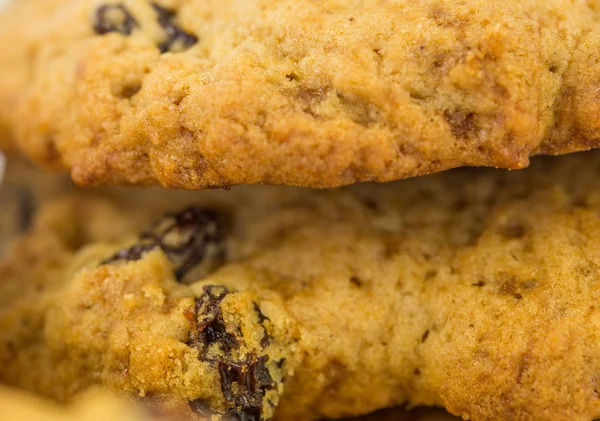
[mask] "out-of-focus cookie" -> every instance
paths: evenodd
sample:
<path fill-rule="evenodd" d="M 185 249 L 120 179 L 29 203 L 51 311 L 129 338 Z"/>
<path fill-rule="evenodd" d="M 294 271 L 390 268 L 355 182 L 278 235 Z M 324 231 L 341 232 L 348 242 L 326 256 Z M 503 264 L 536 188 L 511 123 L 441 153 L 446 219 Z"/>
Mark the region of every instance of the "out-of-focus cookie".
<path fill-rule="evenodd" d="M 600 131 L 597 83 L 600 78 L 600 33 L 597 1 L 573 0 L 442 1 L 256 0 L 125 0 L 20 0 L 0 16 L 0 126 L 12 127 L 22 149 L 42 164 L 70 170 L 74 180 L 83 185 L 117 184 L 140 185 L 158 184 L 185 189 L 258 183 L 327 187 L 368 180 L 385 181 L 430 173 L 463 165 L 520 168 L 527 166 L 530 154 L 563 153 L 597 147 Z"/>
<path fill-rule="evenodd" d="M 5 388 L 0 388 L 0 411 L 2 411 L 2 419 L 6 421 L 108 421 L 168 421 L 164 419 L 156 418 L 122 399 L 117 398 L 107 393 L 94 393 L 87 396 L 67 411 L 39 398 Z"/>
<path fill-rule="evenodd" d="M 5 246 L 14 236 L 26 232 L 32 224 L 37 208 L 40 203 L 58 193 L 63 194 L 74 188 L 68 177 L 45 175 L 36 170 L 31 164 L 13 155 L 7 157 L 0 152 L 0 256 Z"/>

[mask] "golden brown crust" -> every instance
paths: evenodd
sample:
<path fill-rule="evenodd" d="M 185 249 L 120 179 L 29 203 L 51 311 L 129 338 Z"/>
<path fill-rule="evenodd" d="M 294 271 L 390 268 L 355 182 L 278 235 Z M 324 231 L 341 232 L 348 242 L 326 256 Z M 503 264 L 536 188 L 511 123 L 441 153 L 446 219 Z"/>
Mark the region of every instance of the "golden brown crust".
<path fill-rule="evenodd" d="M 569 152 L 598 146 L 598 57 L 597 2 L 580 0 L 528 0 L 447 2 L 435 0 L 385 2 L 377 0 L 356 3 L 345 0 L 311 1 L 164 0 L 160 5 L 174 12 L 169 24 L 200 40 L 182 52 L 180 43 L 163 55 L 165 31 L 148 1 L 132 0 L 123 3 L 136 24 L 119 32 L 94 33 L 99 4 L 96 0 L 41 0 L 16 6 L 2 17 L 14 23 L 0 32 L 0 67 L 12 82 L 0 85 L 0 114 L 11 121 L 22 149 L 42 164 L 69 169 L 76 182 L 86 185 L 115 184 L 143 185 L 154 184 L 189 189 L 240 184 L 263 183 L 327 187 L 368 180 L 385 181 L 424 174 L 464 165 L 524 168 L 531 154 Z M 24 59 L 22 45 L 14 46 L 15 36 L 31 51 Z M 42 20 L 43 26 L 22 24 Z"/>
<path fill-rule="evenodd" d="M 135 395 L 145 396 L 182 409 L 201 398 L 219 412 L 233 408 L 222 385 L 212 383 L 239 378 L 231 362 L 248 350 L 257 355 L 285 355 L 282 378 L 269 371 L 275 384 L 263 405 L 266 410 L 279 399 L 274 419 L 314 420 L 359 414 L 399 403 L 444 405 L 451 412 L 476 420 L 588 420 L 600 415 L 596 374 L 600 369 L 599 325 L 600 199 L 597 190 L 600 154 L 589 153 L 539 161 L 528 171 L 463 170 L 385 185 L 363 185 L 329 191 L 255 186 L 203 193 L 128 191 L 122 194 L 79 193 L 46 205 L 30 235 L 16 242 L 10 254 L 0 263 L 0 354 L 1 380 L 66 401 L 93 385 L 101 384 Z M 226 238 L 226 258 L 219 269 L 195 279 L 177 278 L 177 269 L 182 261 L 172 249 L 178 240 L 170 234 L 141 254 L 131 244 L 148 245 L 149 237 L 142 241 L 130 235 L 163 210 L 191 204 L 227 212 L 231 225 Z M 207 312 L 191 305 L 206 294 L 208 284 L 227 287 L 230 293 L 218 304 L 223 318 L 210 329 L 218 333 L 200 340 Z M 225 348 L 231 334 L 241 346 Z M 218 373 L 210 358 L 226 365 Z M 268 345 L 263 347 L 263 332 L 269 333 Z M 252 301 L 268 319 L 258 316 Z"/>

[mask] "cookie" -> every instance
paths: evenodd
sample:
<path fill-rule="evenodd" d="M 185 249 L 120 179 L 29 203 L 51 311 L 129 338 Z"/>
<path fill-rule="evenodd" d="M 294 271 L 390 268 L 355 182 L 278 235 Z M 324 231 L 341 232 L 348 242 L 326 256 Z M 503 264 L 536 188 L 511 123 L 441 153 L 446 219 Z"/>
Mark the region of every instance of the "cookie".
<path fill-rule="evenodd" d="M 389 181 L 463 166 L 526 167 L 529 155 L 543 153 L 558 154 L 597 147 L 600 132 L 596 81 L 600 78 L 598 14 L 597 1 L 570 0 L 446 1 L 437 0 L 405 1 L 287 1 L 105 0 L 28 0 L 16 2 L 0 19 L 0 71 L 5 75 L 0 85 L 0 114 L 9 121 L 22 149 L 42 165 L 69 170 L 78 184 L 160 185 L 188 189 L 258 183 L 327 187 L 363 181 Z"/>
<path fill-rule="evenodd" d="M 183 418 L 178 419 L 168 415 L 154 414 L 131 403 L 118 398 L 104 391 L 90 393 L 79 400 L 76 406 L 67 409 L 59 408 L 39 399 L 5 388 L 0 388 L 0 407 L 5 421 L 102 421 L 108 419 L 116 421 L 187 421 Z M 451 421 L 455 418 L 432 409 L 422 409 L 407 411 L 400 409 L 389 409 L 364 417 L 352 419 L 346 421 Z"/>
<path fill-rule="evenodd" d="M 13 128 L 10 123 L 10 117 L 33 75 L 34 70 L 32 64 L 33 56 L 37 48 L 32 37 L 22 37 L 18 34 L 25 29 L 32 30 L 41 29 L 41 25 L 35 24 L 36 28 L 29 26 L 28 20 L 13 20 L 11 14 L 15 9 L 28 8 L 29 18 L 35 21 L 42 21 L 52 10 L 48 1 L 42 2 L 4 0 L 0 0 L 0 37 L 4 40 L 1 45 L 3 51 L 0 66 L 3 76 L 0 81 L 0 151 L 15 151 L 17 148 L 14 141 Z M 7 42 L 11 38 L 19 42 Z M 58 5 L 61 3 L 55 0 L 54 4 Z"/>
<path fill-rule="evenodd" d="M 94 224 L 86 224 L 90 232 L 83 238 L 74 238 L 73 232 L 83 233 L 85 222 L 74 226 L 60 217 L 62 208 L 74 203 L 67 198 L 74 189 L 63 177 L 50 176 L 39 173 L 28 164 L 14 156 L 10 156 L 4 182 L 0 187 L 1 210 L 5 212 L 1 219 L 4 230 L 0 230 L 0 239 L 6 244 L 15 234 L 25 232 L 30 228 L 33 217 L 39 209 L 37 205 L 54 196 L 65 196 L 53 201 L 53 206 L 58 206 L 57 210 L 46 212 L 55 216 L 54 220 L 45 220 L 40 224 L 62 233 L 62 242 L 75 245 L 102 239 L 118 237 L 115 231 L 130 231 L 139 229 L 139 225 L 127 226 L 111 223 L 112 229 L 107 231 L 108 221 L 118 222 L 118 215 L 110 212 L 116 207 L 103 207 L 99 201 L 97 192 L 88 197 L 80 191 L 77 203 L 91 203 L 95 212 L 91 214 L 86 206 L 82 209 L 85 215 L 94 215 L 91 219 L 96 222 L 97 228 L 93 228 Z M 87 414 L 97 413 L 97 408 L 102 407 L 121 414 L 119 419 L 130 420 L 129 415 L 123 415 L 123 405 L 112 398 L 104 397 L 90 399 L 86 397 L 84 406 L 78 405 L 75 411 L 64 412 L 52 408 L 47 405 L 32 405 L 33 399 L 0 389 L 0 409 L 8 420 L 15 419 L 44 420 L 48 419 L 67 420 L 75 416 L 87 418 Z M 405 419 L 426 421 L 431 420 L 448 420 L 452 418 L 441 411 L 428 410 L 424 409 L 408 412 L 401 408 L 377 412 L 367 417 L 363 421 L 381 421 L 389 419 Z M 143 206 L 161 209 L 155 191 L 149 195 L 137 193 L 135 200 L 145 199 L 150 202 Z M 167 200 L 183 206 L 190 197 L 173 192 L 163 192 L 169 196 Z M 117 191 L 111 191 L 110 200 L 104 199 L 104 206 L 113 201 L 124 203 Z M 156 420 L 159 414 L 152 410 L 152 418 L 146 409 L 142 415 L 136 415 L 145 421 Z M 22 199 L 25 195 L 31 200 L 25 213 Z M 12 299 L 6 296 L 6 285 L 3 290 L 9 303 Z M 108 218 L 102 223 L 102 215 Z M 20 289 L 19 285 L 14 284 L 15 289 Z M 72 209 L 67 214 L 78 211 Z M 130 221 L 134 218 L 123 218 Z M 124 190 L 121 194 L 128 195 Z M 0 246 L 0 256 L 3 250 Z"/>
<path fill-rule="evenodd" d="M 327 190 L 255 186 L 197 193 L 167 192 L 162 197 L 150 191 L 77 192 L 46 202 L 28 234 L 15 241 L 0 264 L 0 381 L 68 402 L 91 387 L 102 385 L 156 406 L 189 415 L 223 414 L 241 419 L 310 420 L 358 415 L 398 404 L 445 406 L 452 413 L 474 420 L 541 420 L 590 419 L 600 414 L 596 373 L 600 370 L 599 297 L 600 201 L 596 186 L 600 171 L 600 154 L 588 153 L 557 159 L 538 160 L 530 170 L 518 172 L 466 169 L 394 183 Z"/>
<path fill-rule="evenodd" d="M 65 193 L 73 188 L 67 177 L 62 176 L 45 176 L 41 174 L 29 163 L 12 154 L 5 160 L 4 155 L 0 154 L 0 256 L 5 247 L 14 236 L 26 232 L 31 226 L 38 204 L 58 193 Z"/>
<path fill-rule="evenodd" d="M 86 397 L 74 407 L 67 410 L 60 408 L 42 400 L 5 388 L 0 388 L 0 408 L 2 412 L 3 419 L 7 421 L 70 421 L 74 420 L 83 421 L 103 421 L 108 419 L 116 421 L 167 421 L 152 416 L 138 408 L 105 392 L 99 393 L 93 393 Z"/>

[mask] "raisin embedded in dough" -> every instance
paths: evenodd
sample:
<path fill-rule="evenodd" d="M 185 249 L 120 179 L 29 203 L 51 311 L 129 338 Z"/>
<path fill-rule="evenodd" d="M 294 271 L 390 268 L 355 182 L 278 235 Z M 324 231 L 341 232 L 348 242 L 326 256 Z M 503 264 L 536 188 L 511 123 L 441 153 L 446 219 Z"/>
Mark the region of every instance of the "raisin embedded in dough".
<path fill-rule="evenodd" d="M 126 35 L 130 35 L 135 27 L 139 25 L 125 5 L 121 4 L 113 4 L 111 5 L 101 5 L 96 11 L 94 17 L 94 28 L 95 32 L 102 35 L 112 32 L 117 32 Z"/>
<path fill-rule="evenodd" d="M 144 253 L 158 247 L 163 250 L 172 262 L 175 270 L 175 275 L 178 280 L 183 280 L 188 273 L 193 270 L 197 278 L 205 276 L 223 263 L 226 254 L 225 243 L 225 236 L 228 228 L 226 218 L 223 214 L 213 210 L 196 207 L 190 207 L 182 212 L 164 217 L 154 225 L 152 229 L 143 233 L 139 238 L 139 243 L 118 252 L 110 258 L 104 261 L 105 264 L 121 260 L 128 261 L 140 259 Z"/>
<path fill-rule="evenodd" d="M 194 35 L 183 30 L 174 23 L 175 12 L 165 8 L 155 3 L 151 3 L 158 16 L 158 21 L 165 32 L 168 39 L 158 46 L 162 53 L 169 51 L 174 52 L 179 52 L 185 50 L 198 42 L 198 38 Z"/>

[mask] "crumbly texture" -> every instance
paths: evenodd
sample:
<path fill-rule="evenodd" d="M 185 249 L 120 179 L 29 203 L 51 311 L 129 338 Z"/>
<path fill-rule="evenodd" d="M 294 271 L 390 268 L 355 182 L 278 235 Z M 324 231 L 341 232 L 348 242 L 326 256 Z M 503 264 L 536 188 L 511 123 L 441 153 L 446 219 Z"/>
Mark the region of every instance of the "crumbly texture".
<path fill-rule="evenodd" d="M 31 232 L 15 242 L 0 265 L 0 380 L 66 402 L 93 386 L 102 385 L 168 409 L 204 415 L 209 409 L 222 414 L 280 420 L 311 420 L 355 415 L 402 403 L 444 406 L 451 412 L 473 420 L 589 420 L 599 415 L 600 325 L 599 301 L 600 234 L 599 153 L 538 161 L 531 170 L 510 173 L 490 170 L 465 170 L 384 185 L 363 185 L 329 191 L 255 186 L 198 193 L 136 191 L 71 194 L 43 205 Z M 224 216 L 225 230 L 216 229 L 209 212 Z M 154 225 L 150 222 L 165 211 L 180 212 Z M 222 242 L 224 254 L 207 252 L 215 242 Z M 185 262 L 201 267 L 199 272 Z"/>
<path fill-rule="evenodd" d="M 11 128 L 22 149 L 41 164 L 70 170 L 75 182 L 85 185 L 117 184 L 140 185 L 158 184 L 185 189 L 258 183 L 329 187 L 361 181 L 388 181 L 466 165 L 524 168 L 531 154 L 557 154 L 597 147 L 600 136 L 599 104 L 596 86 L 600 76 L 600 32 L 597 0 L 524 0 L 488 1 L 398 0 L 394 1 L 304 0 L 123 0 L 20 0 L 0 16 L 0 124 Z"/>

